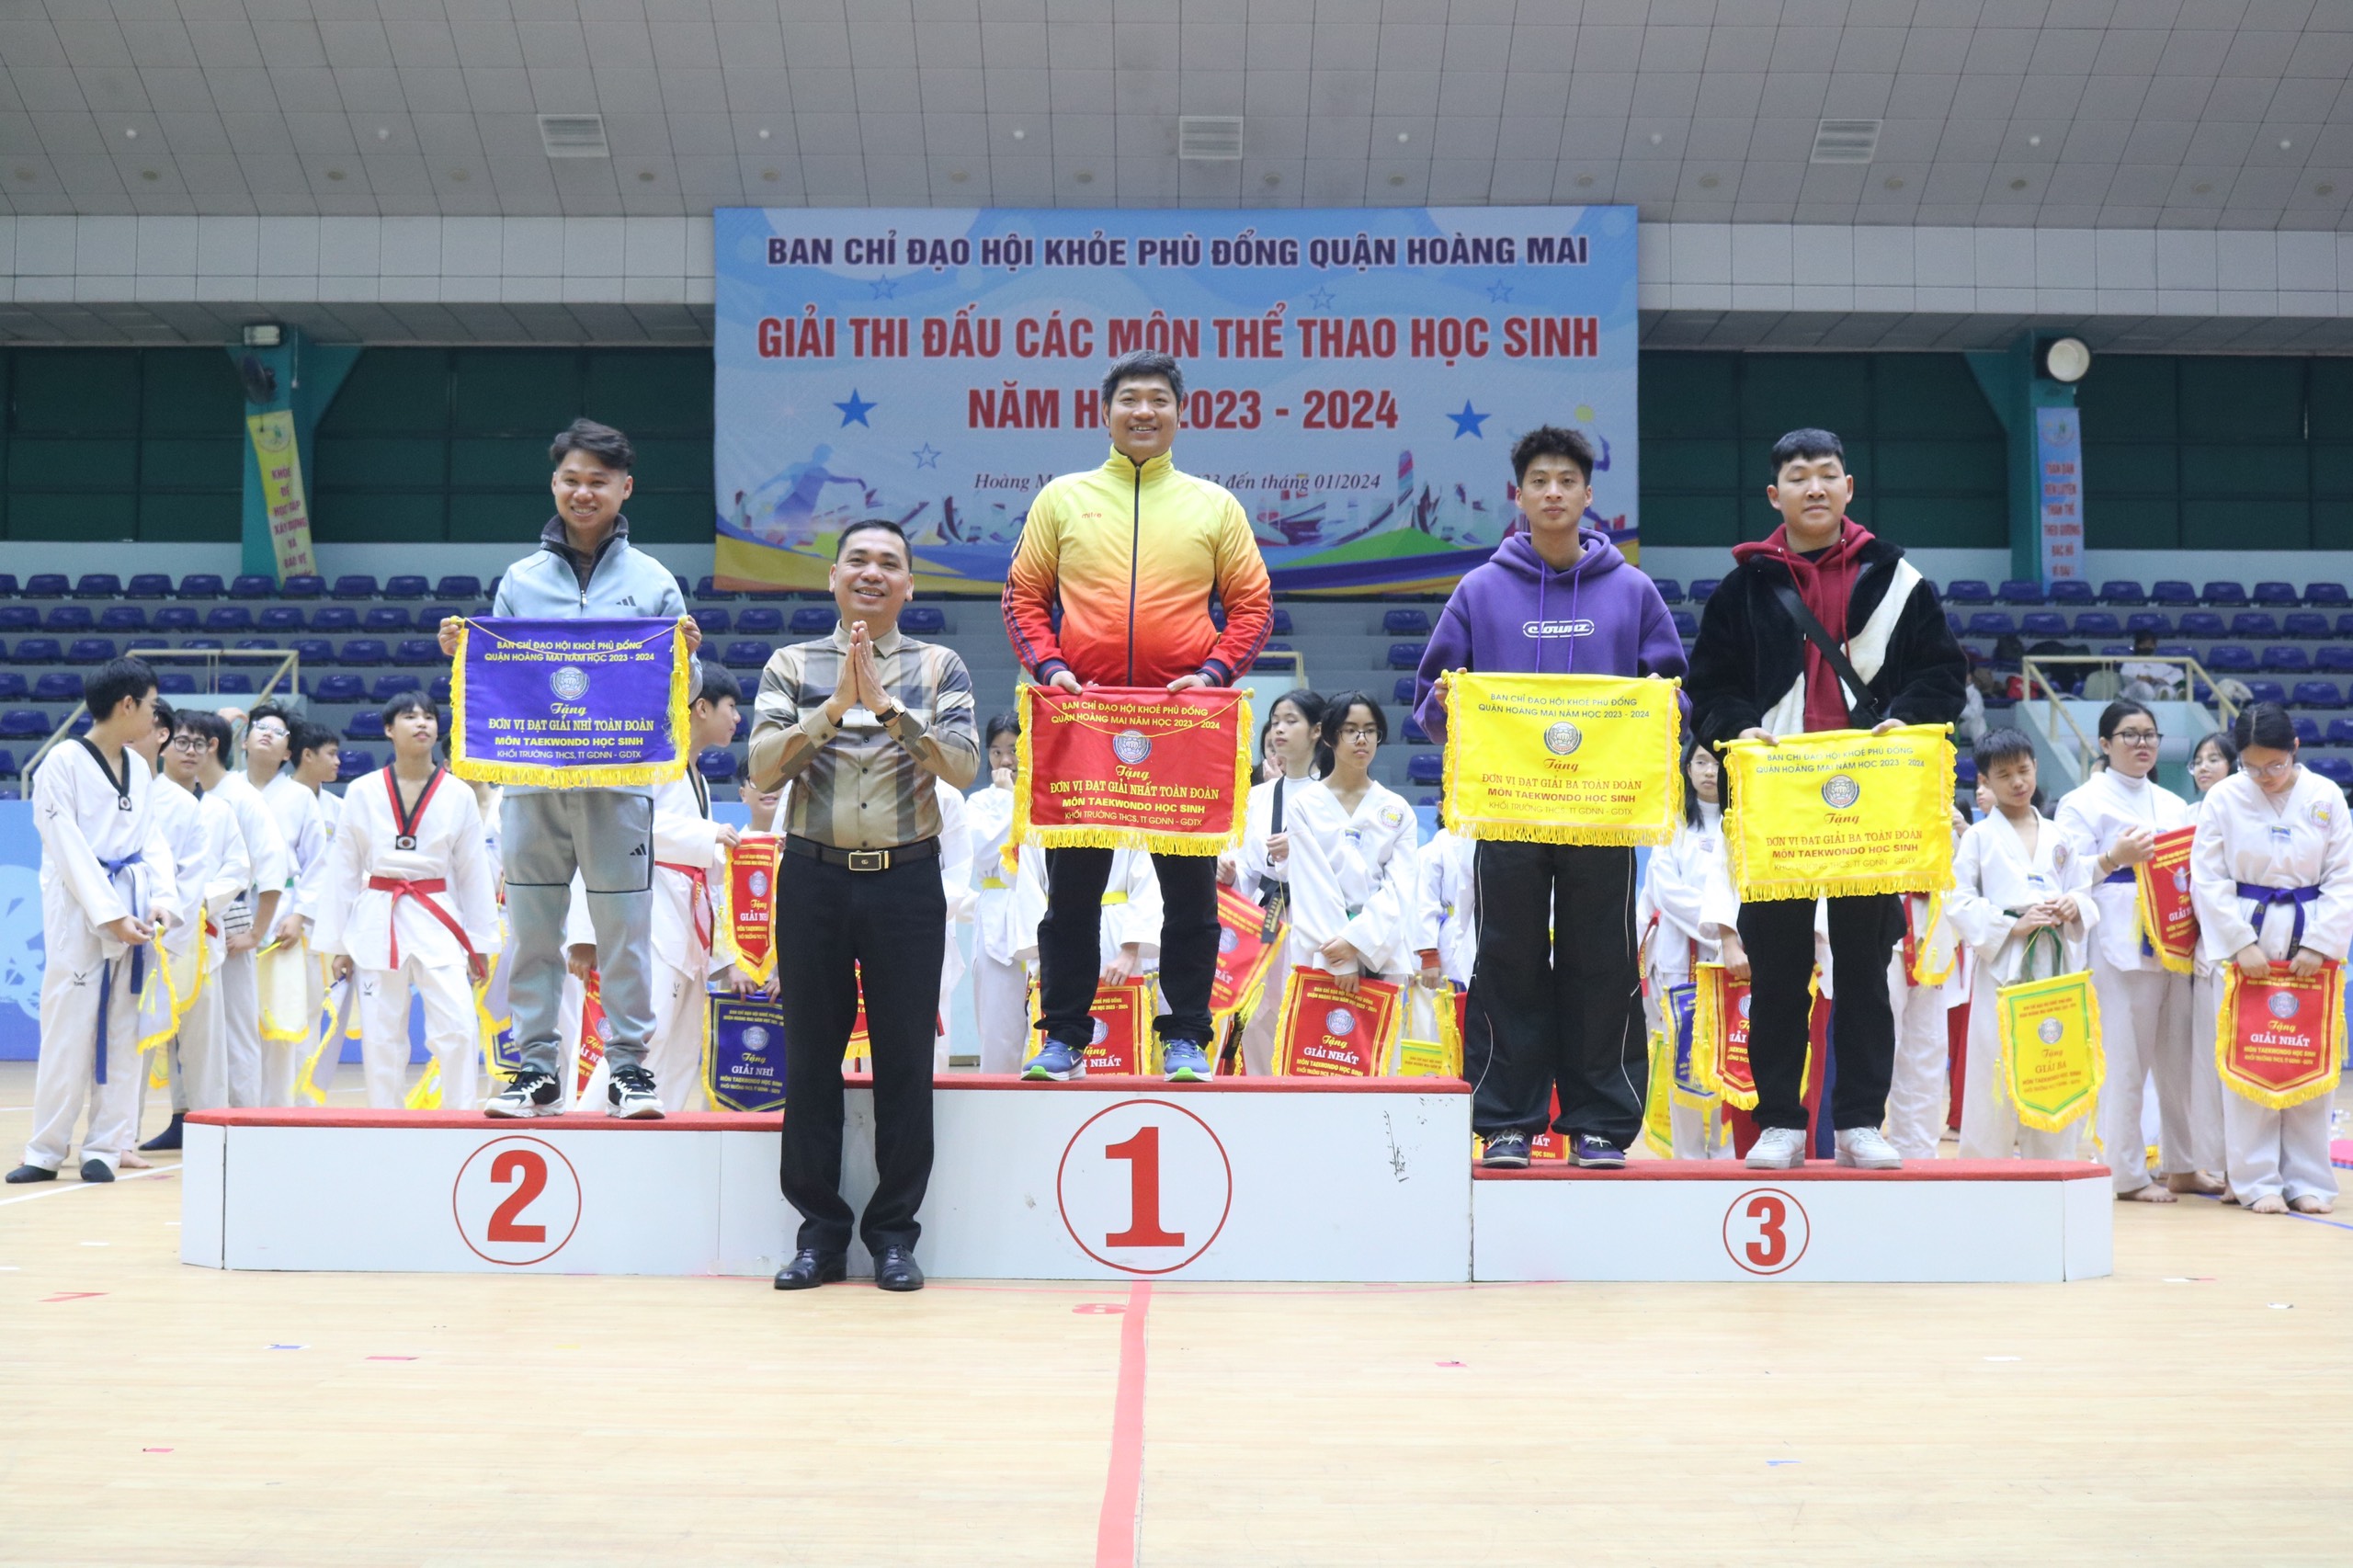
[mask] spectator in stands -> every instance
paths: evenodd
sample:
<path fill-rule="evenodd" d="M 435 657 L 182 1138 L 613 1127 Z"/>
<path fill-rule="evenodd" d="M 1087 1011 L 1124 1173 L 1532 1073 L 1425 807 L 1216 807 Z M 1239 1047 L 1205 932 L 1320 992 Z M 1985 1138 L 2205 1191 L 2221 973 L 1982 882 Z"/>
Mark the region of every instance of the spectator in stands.
<path fill-rule="evenodd" d="M 1477 847 L 1478 950 L 1470 994 L 1465 1071 L 1477 1086 L 1472 1119 L 1491 1166 L 1526 1166 L 1529 1137 L 1550 1125 L 1571 1141 L 1571 1157 L 1581 1166 L 1617 1168 L 1640 1131 L 1648 1062 L 1634 920 L 1636 855 L 1631 846 L 1485 841 Z M 1688 665 L 1680 637 L 1654 584 L 1627 562 L 1601 529 L 1584 527 L 1597 453 L 1582 431 L 1544 426 L 1524 435 L 1511 451 L 1521 522 L 1486 562 L 1464 575 L 1449 597 L 1418 669 L 1417 719 L 1441 744 L 1447 732 L 1447 673 L 1458 669 L 1677 678 Z"/>
<path fill-rule="evenodd" d="M 1708 602 L 1691 660 L 1692 725 L 1704 744 L 1743 738 L 1770 744 L 1797 733 L 1954 722 L 1962 710 L 1967 661 L 1950 631 L 1934 588 L 1896 548 L 1845 515 L 1856 491 L 1838 437 L 1825 429 L 1799 428 L 1774 444 L 1768 496 L 1783 520 L 1768 540 L 1734 547 L 1734 566 Z M 1815 900 L 1753 900 L 1743 904 L 1737 925 L 1752 965 L 1751 1059 L 1760 1098 L 1753 1115 L 1761 1132 L 1747 1159 L 1754 1168 L 1792 1168 L 1803 1163 L 1809 1118 L 1802 1097 L 1810 1019 Z M 1893 1070 L 1895 1028 L 1886 987 L 1877 983 L 1904 928 L 1897 897 L 1882 894 L 1826 900 L 1828 939 L 1837 975 L 1861 977 L 1838 992 L 1834 1106 L 1837 1163 L 1867 1168 L 1900 1168 L 1901 1158 L 1881 1131 Z"/>
<path fill-rule="evenodd" d="M 1245 511 L 1222 487 L 1176 470 L 1170 452 L 1184 415 L 1184 376 L 1175 358 L 1140 349 L 1115 361 L 1102 381 L 1103 413 L 1113 448 L 1102 466 L 1051 481 L 1031 503 L 1003 594 L 1004 614 L 1016 654 L 1038 681 L 1074 694 L 1084 684 L 1184 689 L 1228 685 L 1246 672 L 1267 639 L 1271 620 L 1270 583 Z M 1050 907 L 1040 929 L 1043 1045 L 1037 1059 L 1052 1077 L 1082 1076 L 1097 981 L 1101 900 L 1113 863 L 1108 848 L 1071 847 L 1049 854 Z M 1165 911 L 1161 942 L 1163 994 L 1170 1011 L 1155 1020 L 1170 1080 L 1209 1077 L 1210 1005 L 1218 938 L 1214 856 L 1154 856 Z M 1212 596 L 1223 603 L 1227 618 L 1222 633 L 1209 615 Z"/>
<path fill-rule="evenodd" d="M 552 790 L 514 784 L 502 796 L 500 841 L 509 915 L 508 993 L 523 1069 L 483 1108 L 494 1119 L 558 1114 L 564 1099 L 556 1073 L 570 1042 L 558 1040 L 566 960 L 563 934 L 572 881 L 580 874 L 596 937 L 602 1006 L 612 1034 L 605 1042 L 609 1114 L 632 1119 L 662 1116 L 658 1087 L 643 1063 L 654 1020 L 652 983 L 654 790 L 646 785 Z M 702 640 L 669 568 L 631 547 L 622 506 L 633 488 L 634 449 L 622 431 L 583 418 L 557 435 L 550 450 L 556 512 L 541 529 L 540 548 L 502 574 L 493 612 L 498 617 L 585 621 L 670 616 L 690 654 Z M 463 621 L 453 616 L 440 622 L 442 653 L 454 655 Z"/>
<path fill-rule="evenodd" d="M 2179 699 L 2186 671 L 2182 665 L 2155 658 L 2159 640 L 2154 631 L 2144 630 L 2134 634 L 2133 657 L 2119 665 L 2119 676 L 2123 684 L 2120 695 L 2140 702 Z"/>

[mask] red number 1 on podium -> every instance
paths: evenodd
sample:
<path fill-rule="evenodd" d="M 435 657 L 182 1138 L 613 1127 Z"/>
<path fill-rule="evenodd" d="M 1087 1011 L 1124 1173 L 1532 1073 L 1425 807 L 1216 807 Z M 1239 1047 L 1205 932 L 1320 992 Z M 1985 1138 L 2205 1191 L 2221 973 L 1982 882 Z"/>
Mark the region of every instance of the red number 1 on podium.
<path fill-rule="evenodd" d="M 1160 1128 L 1156 1125 L 1144 1125 L 1121 1142 L 1106 1145 L 1105 1154 L 1109 1158 L 1131 1163 L 1131 1223 L 1126 1230 L 1105 1236 L 1105 1245 L 1114 1247 L 1158 1247 L 1184 1245 L 1184 1233 L 1165 1231 L 1161 1223 L 1160 1156 Z"/>

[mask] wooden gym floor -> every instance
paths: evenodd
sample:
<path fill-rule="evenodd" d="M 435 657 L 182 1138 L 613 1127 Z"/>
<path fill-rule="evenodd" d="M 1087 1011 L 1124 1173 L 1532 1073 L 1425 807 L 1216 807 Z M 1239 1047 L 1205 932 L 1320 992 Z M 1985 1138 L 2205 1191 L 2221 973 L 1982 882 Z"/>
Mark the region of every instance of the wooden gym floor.
<path fill-rule="evenodd" d="M 301 1564 L 2343 1564 L 2353 1560 L 2353 1202 L 2329 1221 L 2249 1216 L 2208 1201 L 2118 1206 L 2115 1278 L 2064 1286 L 1486 1286 L 1390 1288 L 940 1284 L 905 1299 L 854 1285 L 786 1297 L 761 1280 L 220 1274 L 176 1262 L 177 1182 L 164 1158 L 145 1180 L 0 1188 L 0 1563 Z M 0 1156 L 14 1165 L 28 1130 L 31 1065 L 0 1062 Z"/>

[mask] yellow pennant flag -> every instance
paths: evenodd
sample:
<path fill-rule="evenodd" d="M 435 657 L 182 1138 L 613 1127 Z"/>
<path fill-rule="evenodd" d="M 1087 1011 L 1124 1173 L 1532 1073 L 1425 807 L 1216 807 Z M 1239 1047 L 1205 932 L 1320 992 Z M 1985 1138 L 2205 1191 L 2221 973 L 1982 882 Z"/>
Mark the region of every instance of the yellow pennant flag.
<path fill-rule="evenodd" d="M 1722 746 L 1728 786 L 1724 826 L 1730 869 L 1742 902 L 1850 896 L 1892 892 L 1942 892 L 1951 886 L 1954 751 L 1943 725 L 1913 725 L 1875 735 L 1860 731 L 1834 731 L 1787 737 L 1775 744 L 1738 739 Z"/>
<path fill-rule="evenodd" d="M 1664 845 L 1672 839 L 1682 812 L 1679 680 L 1563 675 L 1490 674 L 1458 669 L 1448 676 L 1443 812 L 1448 827 L 1472 839 L 1597 845 Z"/>
<path fill-rule="evenodd" d="M 1997 1032 L 1996 1081 L 2014 1106 L 2021 1126 L 2039 1131 L 2060 1131 L 2092 1111 L 2105 1072 L 2097 997 L 2088 971 L 2077 971 L 1998 987 L 1995 992 Z M 2049 938 L 2052 969 L 2057 969 L 2061 944 L 2052 928 L 2042 927 L 2029 936 L 2025 969 L 2031 966 L 2036 939 Z"/>

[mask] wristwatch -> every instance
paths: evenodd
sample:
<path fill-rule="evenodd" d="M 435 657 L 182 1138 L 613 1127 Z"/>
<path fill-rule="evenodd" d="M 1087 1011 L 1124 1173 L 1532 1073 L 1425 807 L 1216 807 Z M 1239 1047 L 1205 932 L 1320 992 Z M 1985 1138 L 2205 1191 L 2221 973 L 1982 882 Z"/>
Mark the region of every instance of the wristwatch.
<path fill-rule="evenodd" d="M 888 710 L 876 712 L 874 716 L 879 724 L 887 727 L 904 711 L 903 707 L 894 703 Z"/>

